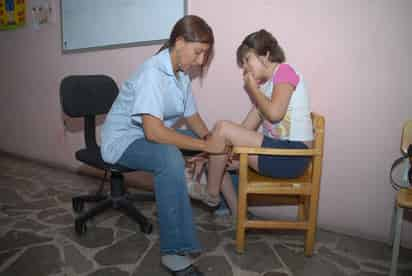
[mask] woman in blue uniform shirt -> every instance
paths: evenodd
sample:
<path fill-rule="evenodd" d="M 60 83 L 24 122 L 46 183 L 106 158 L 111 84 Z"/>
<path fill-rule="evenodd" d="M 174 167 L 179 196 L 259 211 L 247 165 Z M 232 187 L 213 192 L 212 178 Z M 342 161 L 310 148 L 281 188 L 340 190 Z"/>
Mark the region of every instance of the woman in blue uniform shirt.
<path fill-rule="evenodd" d="M 208 136 L 208 128 L 198 113 L 191 89 L 191 77 L 195 71 L 202 75 L 209 62 L 213 50 L 214 38 L 212 30 L 206 22 L 198 16 L 188 15 L 179 20 L 174 26 L 168 41 L 158 52 L 143 63 L 140 67 L 121 87 L 120 91 L 107 116 L 102 129 L 102 156 L 106 162 L 119 164 L 133 169 L 151 172 L 154 176 L 154 185 L 160 230 L 161 263 L 174 275 L 204 275 L 192 265 L 186 254 L 201 251 L 193 221 L 192 211 L 187 191 L 184 171 L 185 165 L 180 149 L 196 150 L 212 153 L 223 153 L 226 147 L 221 141 Z M 173 129 L 173 125 L 183 117 L 190 130 L 185 132 Z"/>

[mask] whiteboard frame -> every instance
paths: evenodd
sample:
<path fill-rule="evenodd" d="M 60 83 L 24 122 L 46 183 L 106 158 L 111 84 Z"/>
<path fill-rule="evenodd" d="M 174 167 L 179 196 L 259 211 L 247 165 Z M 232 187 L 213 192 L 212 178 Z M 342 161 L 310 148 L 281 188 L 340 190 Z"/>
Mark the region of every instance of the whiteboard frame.
<path fill-rule="evenodd" d="M 63 1 L 71 1 L 73 0 L 60 0 L 60 12 L 61 46 L 62 54 L 71 53 L 83 52 L 92 51 L 110 49 L 125 48 L 129 47 L 142 46 L 154 45 L 158 44 L 162 44 L 167 41 L 167 39 L 151 40 L 146 40 L 136 41 L 128 43 L 117 43 L 115 42 L 109 45 L 95 46 L 90 47 L 66 48 L 64 46 L 65 43 L 64 38 L 64 30 Z M 180 0 L 183 4 L 183 9 L 181 17 L 182 17 L 188 14 L 188 5 L 187 0 Z M 174 26 L 170 26 L 170 30 L 171 28 Z"/>

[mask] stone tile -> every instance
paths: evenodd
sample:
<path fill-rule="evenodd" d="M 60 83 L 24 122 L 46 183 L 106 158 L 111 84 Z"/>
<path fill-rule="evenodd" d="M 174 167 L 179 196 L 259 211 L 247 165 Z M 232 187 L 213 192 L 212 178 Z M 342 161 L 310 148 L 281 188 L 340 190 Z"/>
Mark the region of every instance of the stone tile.
<path fill-rule="evenodd" d="M 17 209 L 34 210 L 39 210 L 46 209 L 48 208 L 57 206 L 57 202 L 56 200 L 52 198 L 47 198 L 49 199 L 36 200 L 38 201 L 25 202 L 19 203 L 13 206 L 13 209 Z"/>
<path fill-rule="evenodd" d="M 44 221 L 50 224 L 61 225 L 73 225 L 74 223 L 74 219 L 73 215 L 69 214 L 62 214 L 64 215 L 59 215 L 53 218 Z"/>
<path fill-rule="evenodd" d="M 113 230 L 109 228 L 97 227 L 89 227 L 85 233 L 80 236 L 75 233 L 74 227 L 65 228 L 61 230 L 60 229 L 60 233 L 67 237 L 71 240 L 86 248 L 96 248 L 100 247 L 107 246 L 113 243 L 114 239 L 114 235 Z"/>
<path fill-rule="evenodd" d="M 63 193 L 62 193 L 57 196 L 56 197 L 57 200 L 62 203 L 70 203 L 72 202 L 72 198 L 78 194 L 65 192 Z"/>
<path fill-rule="evenodd" d="M 10 187 L 10 183 L 14 183 L 16 179 L 13 175 L 13 173 L 7 173 L 7 170 L 2 167 L 0 168 L 2 169 L 1 173 L 5 175 L 0 175 L 0 186 L 6 187 Z M 14 189 L 14 186 L 13 187 Z"/>
<path fill-rule="evenodd" d="M 370 270 L 370 269 L 378 271 L 381 271 L 382 273 L 387 272 L 385 273 L 389 272 L 390 264 L 391 263 L 384 263 L 380 262 L 378 263 L 374 263 L 366 261 L 361 263 L 362 267 L 367 268 L 364 270 Z"/>
<path fill-rule="evenodd" d="M 342 236 L 338 242 L 336 249 L 343 252 L 365 260 L 384 260 L 389 261 L 391 256 L 391 250 L 389 246 L 385 244 L 380 242 L 367 240 L 349 236 Z"/>
<path fill-rule="evenodd" d="M 387 276 L 387 274 L 378 273 L 374 272 L 360 271 L 362 272 L 359 272 L 353 275 L 356 276 Z"/>
<path fill-rule="evenodd" d="M 400 265 L 406 264 L 412 267 L 412 249 L 405 248 L 400 246 L 399 255 L 398 261 Z"/>
<path fill-rule="evenodd" d="M 254 243 L 247 243 L 245 253 L 241 254 L 236 253 L 236 250 L 234 244 L 227 244 L 224 248 L 232 263 L 244 270 L 260 273 L 277 269 L 281 268 L 281 264 L 278 258 L 272 250 L 266 243 L 262 242 L 258 242 Z"/>
<path fill-rule="evenodd" d="M 27 219 L 19 221 L 14 225 L 14 227 L 12 228 L 26 230 L 31 230 L 37 232 L 45 229 L 48 228 L 46 225 L 41 224 L 34 220 L 30 219 Z"/>
<path fill-rule="evenodd" d="M 325 247 L 320 247 L 318 251 L 319 255 L 319 256 L 324 257 L 332 261 L 333 262 L 338 264 L 344 267 L 344 268 L 348 268 L 354 270 L 358 270 L 360 269 L 360 265 L 356 262 L 346 256 L 332 252 L 332 251 Z"/>
<path fill-rule="evenodd" d="M 15 206 L 4 205 L 2 206 L 0 206 L 2 214 L 4 214 L 10 217 L 16 217 L 20 218 L 25 217 L 30 214 L 33 213 L 29 210 L 17 210 L 13 207 Z"/>
<path fill-rule="evenodd" d="M 294 276 L 319 275 L 345 276 L 345 273 L 341 270 L 335 265 L 323 259 L 316 255 L 309 257 L 304 256 L 303 252 L 294 252 L 283 246 L 278 244 L 274 244 L 275 248 L 277 252 L 282 260 L 292 272 Z"/>
<path fill-rule="evenodd" d="M 203 216 L 206 215 L 210 215 L 211 213 L 211 212 L 208 208 L 204 206 L 204 204 L 194 201 L 192 201 L 192 210 L 193 216 L 194 218 L 198 218 Z"/>
<path fill-rule="evenodd" d="M 8 217 L 1 217 L 0 220 L 0 227 L 4 227 L 9 225 L 10 224 L 15 221 L 15 219 Z"/>
<path fill-rule="evenodd" d="M 28 175 L 29 178 L 25 179 L 23 179 L 24 177 L 23 175 L 19 175 L 19 178 L 14 180 L 13 181 L 13 188 L 21 193 L 28 195 L 38 192 L 42 189 L 42 186 L 41 185 L 37 185 L 31 181 L 31 177 L 33 176 Z"/>
<path fill-rule="evenodd" d="M 41 220 L 46 220 L 57 215 L 59 215 L 63 213 L 67 213 L 67 210 L 63 208 L 52 208 L 50 209 L 49 209 L 42 211 L 37 214 L 37 218 Z"/>
<path fill-rule="evenodd" d="M 368 260 L 385 262 L 388 264 L 390 263 L 392 254 L 392 248 L 388 245 L 384 243 L 377 241 L 368 240 L 344 235 L 339 240 L 336 247 L 337 250 L 354 256 L 360 258 L 363 262 Z M 412 249 L 409 249 L 401 247 L 399 254 L 399 264 L 412 264 Z"/>
<path fill-rule="evenodd" d="M 197 231 L 198 237 L 199 240 L 201 245 L 204 252 L 210 252 L 214 251 L 222 240 L 222 238 L 215 232 L 209 232 Z"/>
<path fill-rule="evenodd" d="M 11 250 L 7 252 L 1 253 L 0 254 L 0 267 L 12 257 L 16 255 L 20 250 L 14 249 L 16 250 Z"/>
<path fill-rule="evenodd" d="M 140 228 L 139 224 L 130 218 L 126 216 L 122 215 L 123 216 L 120 216 L 115 225 L 120 228 L 131 231 L 136 232 L 140 232 Z"/>
<path fill-rule="evenodd" d="M 122 213 L 116 210 L 112 209 L 107 209 L 102 213 L 90 219 L 90 222 L 96 225 L 103 224 L 105 224 L 113 218 L 119 217 Z M 86 204 L 87 208 L 88 206 L 87 210 L 91 208 L 92 208 L 93 204 Z M 113 224 L 109 225 L 112 226 L 113 226 Z"/>
<path fill-rule="evenodd" d="M 224 214 L 220 215 L 216 214 L 213 212 L 204 212 L 203 215 L 197 217 L 199 223 L 205 223 L 217 225 L 225 226 L 226 230 L 228 228 L 233 228 L 235 227 L 234 222 L 234 218 L 229 214 Z"/>
<path fill-rule="evenodd" d="M 31 194 L 31 198 L 40 199 L 44 199 L 49 197 L 53 197 L 58 195 L 62 193 L 61 192 L 53 188 L 48 188 L 33 194 L 32 196 Z"/>
<path fill-rule="evenodd" d="M 130 264 L 134 264 L 139 259 L 149 246 L 149 240 L 142 234 L 138 233 L 123 240 L 119 241 L 112 245 L 98 252 L 95 256 L 96 262 L 102 265 L 109 265 Z"/>
<path fill-rule="evenodd" d="M 264 273 L 263 276 L 288 276 L 288 274 L 284 272 L 266 272 L 268 273 Z"/>
<path fill-rule="evenodd" d="M 115 232 L 115 240 L 121 240 L 127 237 L 133 235 L 131 234 L 135 233 L 130 231 L 119 229 Z"/>
<path fill-rule="evenodd" d="M 212 231 L 215 232 L 224 231 L 230 229 L 230 226 L 225 225 L 221 225 L 214 223 L 197 223 L 197 224 L 202 230 L 212 232 Z"/>
<path fill-rule="evenodd" d="M 52 239 L 47 237 L 41 236 L 34 233 L 19 231 L 13 230 L 8 232 L 4 235 L 4 236 L 0 238 L 0 251 L 6 251 L 12 249 L 18 248 L 45 242 L 51 241 Z"/>
<path fill-rule="evenodd" d="M 230 276 L 234 274 L 230 265 L 227 261 L 224 256 L 206 256 L 201 258 L 200 259 L 200 260 L 196 262 L 196 265 L 200 271 L 204 273 L 205 276 Z"/>
<path fill-rule="evenodd" d="M 303 252 L 304 250 L 304 245 L 305 244 L 294 241 L 281 241 L 277 242 L 283 245 L 292 250 L 299 252 Z"/>
<path fill-rule="evenodd" d="M 292 242 L 296 244 L 303 244 L 305 239 L 305 236 L 303 231 L 295 230 L 271 230 L 267 231 L 261 230 L 254 230 L 257 231 L 257 234 L 271 235 L 277 239 L 278 240 L 284 242 Z"/>
<path fill-rule="evenodd" d="M 17 275 L 80 276 L 127 276 L 137 263 L 140 263 L 132 275 L 171 275 L 160 264 L 160 255 L 157 219 L 152 213 L 155 208 L 154 202 L 140 203 L 136 205 L 154 222 L 153 234 L 145 237 L 145 241 L 139 249 L 135 242 L 124 242 L 131 238 L 141 234 L 138 225 L 116 210 L 109 210 L 89 221 L 87 233 L 79 237 L 74 233 L 71 201 L 73 196 L 95 192 L 99 184 L 99 179 L 48 167 L 35 163 L 0 154 L 0 258 L 1 276 Z M 319 229 L 317 233 L 316 254 L 311 258 L 304 257 L 303 252 L 304 233 L 299 231 L 278 231 L 256 230 L 248 231 L 246 252 L 243 256 L 234 253 L 235 228 L 230 221 L 218 218 L 211 211 L 198 202 L 193 202 L 193 212 L 200 239 L 206 254 L 195 256 L 196 264 L 207 275 L 271 276 L 330 275 L 339 276 L 343 275 L 358 276 L 386 275 L 389 270 L 391 250 L 383 244 L 350 237 Z M 401 247 L 398 276 L 412 275 L 412 250 Z M 92 260 L 98 256 L 107 261 L 114 255 L 114 262 L 132 262 L 132 264 L 121 264 L 114 266 L 104 266 Z M 54 264 L 44 264 L 44 250 L 54 257 Z M 266 243 L 273 244 L 279 255 L 289 268 L 280 263 L 278 255 Z M 64 253 L 65 258 L 60 258 L 59 253 Z M 71 225 L 62 229 L 60 225 Z M 59 246 L 63 250 L 58 250 L 53 246 Z M 270 248 L 268 252 L 260 247 Z M 41 234 L 33 233 L 41 230 Z M 46 247 L 50 249 L 39 250 Z"/>
<path fill-rule="evenodd" d="M 255 242 L 263 239 L 262 238 L 260 235 L 247 232 L 245 236 L 246 241 L 245 241 L 246 243 L 251 242 Z M 228 231 L 225 231 L 221 233 L 221 235 L 222 237 L 227 238 L 233 241 L 237 240 L 236 239 L 236 230 L 232 230 Z"/>
<path fill-rule="evenodd" d="M 25 276 L 30 275 L 43 276 L 47 276 L 51 274 L 55 274 L 61 271 L 62 262 L 60 258 L 59 250 L 53 245 L 42 245 L 44 246 L 33 247 L 28 249 L 18 258 L 2 272 L 2 275 Z"/>
<path fill-rule="evenodd" d="M 20 195 L 14 190 L 6 188 L 0 188 L 0 203 L 4 205 L 11 205 L 20 204 L 24 202 L 24 201 Z"/>
<path fill-rule="evenodd" d="M 136 269 L 132 275 L 133 276 L 149 275 L 164 276 L 170 276 L 170 274 L 166 269 L 161 266 L 160 259 L 160 249 L 159 244 L 160 243 L 156 242 L 144 257 L 140 264 Z"/>
<path fill-rule="evenodd" d="M 317 231 L 316 237 L 316 241 L 317 243 L 326 244 L 336 244 L 339 238 L 339 235 L 335 233 L 330 231 L 324 230 L 318 228 Z"/>
<path fill-rule="evenodd" d="M 93 265 L 92 261 L 88 260 L 87 257 L 82 254 L 76 247 L 72 245 L 69 245 L 64 247 L 64 261 L 65 259 L 64 265 L 67 266 L 71 267 L 76 274 L 87 272 L 93 269 Z"/>
<path fill-rule="evenodd" d="M 140 193 L 143 197 L 148 193 L 144 192 L 138 191 L 134 191 L 130 194 L 135 196 L 134 197 L 132 196 L 128 199 L 131 200 L 136 209 L 143 213 L 144 212 L 152 212 L 152 207 L 155 202 L 153 198 L 153 200 L 143 200 L 138 198 Z"/>
<path fill-rule="evenodd" d="M 402 270 L 404 269 L 399 269 L 398 274 L 400 276 L 411 276 L 412 274 L 412 269 Z"/>
<path fill-rule="evenodd" d="M 129 276 L 129 273 L 121 270 L 115 267 L 106 267 L 108 268 L 99 269 L 94 272 L 87 275 L 88 276 Z M 145 275 L 147 274 L 142 274 Z"/>
<path fill-rule="evenodd" d="M 28 188 L 32 186 L 32 185 L 31 181 L 22 175 L 19 175 L 12 173 L 7 174 L 6 172 L 2 171 L 2 175 L 0 175 L 0 186 L 2 186 L 2 188 L 9 189 L 11 188 L 11 184 L 14 191 L 28 190 Z"/>

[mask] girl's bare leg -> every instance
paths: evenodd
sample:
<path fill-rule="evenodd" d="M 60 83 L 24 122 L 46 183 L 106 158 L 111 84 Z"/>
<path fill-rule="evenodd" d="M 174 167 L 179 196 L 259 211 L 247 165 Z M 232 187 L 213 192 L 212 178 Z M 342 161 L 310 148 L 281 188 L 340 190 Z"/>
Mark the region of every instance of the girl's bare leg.
<path fill-rule="evenodd" d="M 208 175 L 207 192 L 212 195 L 217 196 L 221 190 L 228 204 L 232 214 L 236 214 L 237 202 L 237 196 L 233 188 L 232 182 L 228 173 L 225 173 L 226 164 L 227 164 L 228 157 L 225 153 L 224 155 L 209 155 Z M 228 144 L 235 146 L 243 146 L 260 147 L 263 140 L 263 135 L 255 131 L 248 130 L 240 125 L 229 121 L 218 121 L 215 126 L 212 134 L 223 140 Z M 258 169 L 257 160 L 257 156 L 250 156 L 248 161 L 249 165 L 256 170 Z"/>
<path fill-rule="evenodd" d="M 221 189 L 221 191 L 225 199 L 230 211 L 233 216 L 236 216 L 237 210 L 237 194 L 233 186 L 233 183 L 230 174 L 226 172 L 223 177 Z"/>

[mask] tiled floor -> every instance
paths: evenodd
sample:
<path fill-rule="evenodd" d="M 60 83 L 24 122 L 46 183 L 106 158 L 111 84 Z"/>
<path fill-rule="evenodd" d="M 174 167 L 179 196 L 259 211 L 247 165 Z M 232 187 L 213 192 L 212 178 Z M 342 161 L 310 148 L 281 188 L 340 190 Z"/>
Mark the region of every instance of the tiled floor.
<path fill-rule="evenodd" d="M 169 275 L 159 264 L 158 232 L 156 222 L 152 235 L 142 235 L 134 222 L 114 211 L 105 213 L 91 222 L 85 235 L 80 237 L 75 235 L 73 227 L 73 213 L 71 207 L 71 196 L 95 190 L 98 184 L 98 179 L 78 175 L 65 171 L 18 159 L 4 154 L 0 154 L 0 276 L 65 276 L 72 275 L 105 276 Z M 360 276 L 387 275 L 389 269 L 391 249 L 385 244 L 319 230 L 317 240 L 315 256 L 308 258 L 303 257 L 302 235 L 294 232 L 256 232 L 248 235 L 246 254 L 240 255 L 234 254 L 234 228 L 223 219 L 215 217 L 210 213 L 194 205 L 195 218 L 200 239 L 204 247 L 204 252 L 194 260 L 207 276 L 254 275 L 274 276 L 299 275 L 347 275 Z M 401 249 L 399 275 L 412 275 L 412 250 Z M 145 214 L 155 222 L 154 204 L 149 202 L 141 205 Z"/>

